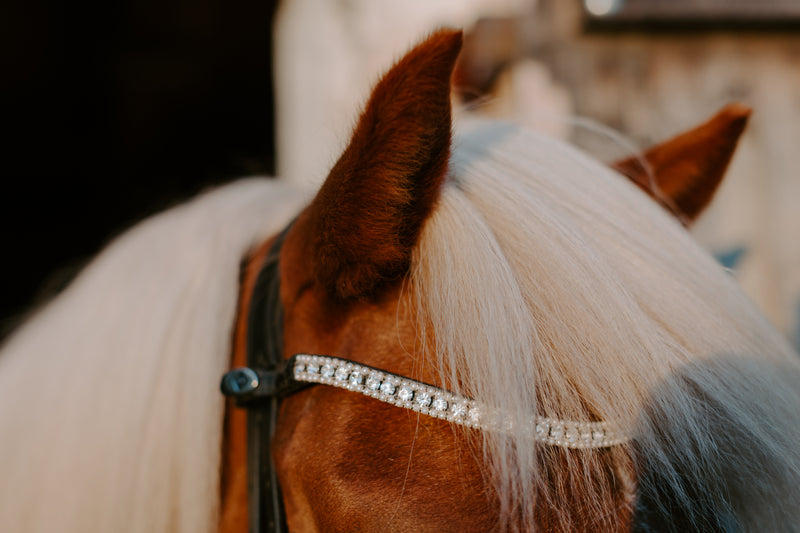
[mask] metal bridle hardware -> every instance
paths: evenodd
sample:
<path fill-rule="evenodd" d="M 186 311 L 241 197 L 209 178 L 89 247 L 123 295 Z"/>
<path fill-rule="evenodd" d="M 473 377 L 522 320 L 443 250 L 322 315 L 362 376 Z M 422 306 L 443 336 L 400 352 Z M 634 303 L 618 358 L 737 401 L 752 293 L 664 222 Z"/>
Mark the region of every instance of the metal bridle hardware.
<path fill-rule="evenodd" d="M 282 398 L 310 385 L 293 380 L 292 371 L 295 363 L 296 355 L 283 362 L 275 370 L 265 370 L 246 367 L 233 369 L 224 375 L 221 385 L 221 389 L 224 395 L 234 399 L 237 407 L 246 408 L 263 408 L 272 397 Z"/>

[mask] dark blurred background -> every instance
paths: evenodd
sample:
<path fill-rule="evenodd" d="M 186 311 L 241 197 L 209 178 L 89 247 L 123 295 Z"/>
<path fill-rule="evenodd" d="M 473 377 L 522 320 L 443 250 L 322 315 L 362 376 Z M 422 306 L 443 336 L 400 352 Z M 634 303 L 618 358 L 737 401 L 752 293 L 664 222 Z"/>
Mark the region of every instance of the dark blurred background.
<path fill-rule="evenodd" d="M 0 114 L 3 132 L 1 173 L 0 238 L 2 245 L 2 274 L 0 278 L 0 339 L 30 308 L 52 296 L 111 238 L 140 219 L 212 186 L 242 175 L 274 172 L 271 26 L 275 0 L 123 0 L 95 4 L 10 0 L 0 6 Z"/>

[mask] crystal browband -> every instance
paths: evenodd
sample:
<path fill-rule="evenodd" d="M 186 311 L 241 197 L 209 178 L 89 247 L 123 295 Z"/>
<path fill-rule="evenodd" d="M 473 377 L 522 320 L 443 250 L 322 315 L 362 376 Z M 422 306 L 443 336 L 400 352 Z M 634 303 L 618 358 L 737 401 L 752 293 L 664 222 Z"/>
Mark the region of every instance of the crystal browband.
<path fill-rule="evenodd" d="M 464 426 L 484 430 L 503 429 L 495 416 L 488 416 L 488 410 L 473 399 L 413 380 L 370 367 L 334 357 L 304 354 L 298 354 L 294 356 L 293 376 L 296 381 L 325 384 L 355 392 L 401 407 Z M 625 443 L 628 439 L 606 422 L 574 422 L 536 416 L 533 434 L 537 442 L 567 448 L 603 448 Z"/>

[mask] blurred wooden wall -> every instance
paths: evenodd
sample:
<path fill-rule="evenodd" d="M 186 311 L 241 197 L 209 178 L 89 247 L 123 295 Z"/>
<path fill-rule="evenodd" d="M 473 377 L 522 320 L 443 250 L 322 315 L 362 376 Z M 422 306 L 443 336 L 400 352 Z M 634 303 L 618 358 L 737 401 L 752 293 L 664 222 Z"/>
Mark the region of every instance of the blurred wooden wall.
<path fill-rule="evenodd" d="M 204 189 L 249 174 L 274 172 L 271 29 L 276 0 L 192 0 L 122 0 L 89 6 L 46 0 L 9 0 L 0 4 L 0 124 L 4 140 L 0 147 L 0 243 L 0 340 L 27 312 L 56 293 L 107 241 L 142 218 L 187 198 Z"/>

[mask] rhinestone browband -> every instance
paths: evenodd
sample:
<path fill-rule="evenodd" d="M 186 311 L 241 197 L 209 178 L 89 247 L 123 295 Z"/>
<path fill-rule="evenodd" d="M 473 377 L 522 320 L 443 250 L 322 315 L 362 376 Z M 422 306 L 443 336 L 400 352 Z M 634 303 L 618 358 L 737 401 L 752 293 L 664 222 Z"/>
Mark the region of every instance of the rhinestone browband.
<path fill-rule="evenodd" d="M 304 354 L 294 356 L 293 376 L 296 381 L 325 384 L 355 392 L 401 407 L 457 424 L 483 430 L 502 430 L 502 417 L 489 416 L 488 410 L 473 399 L 452 393 L 446 390 L 370 367 L 334 357 Z M 535 440 L 545 444 L 569 448 L 596 448 L 609 447 L 627 442 L 627 438 L 606 422 L 577 422 L 560 420 L 536 416 L 533 431 Z"/>

